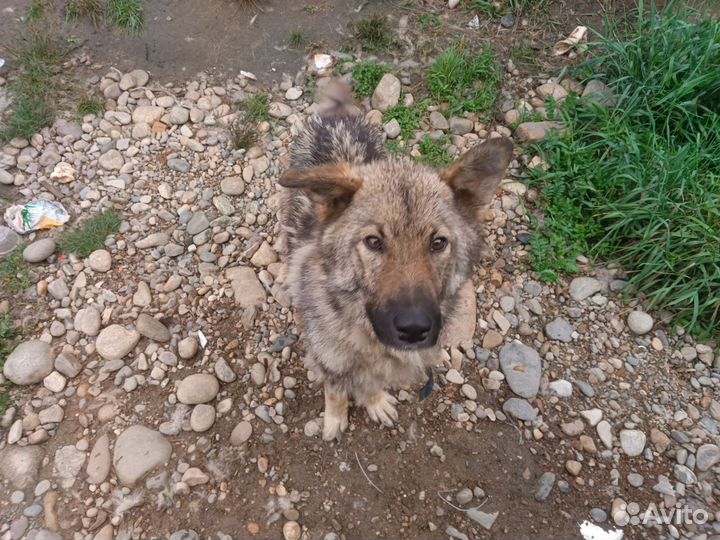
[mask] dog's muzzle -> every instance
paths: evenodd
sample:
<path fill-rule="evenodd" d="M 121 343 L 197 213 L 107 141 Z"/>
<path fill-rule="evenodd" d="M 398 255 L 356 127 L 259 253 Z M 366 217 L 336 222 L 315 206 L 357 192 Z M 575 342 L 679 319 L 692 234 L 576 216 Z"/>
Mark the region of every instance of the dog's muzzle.
<path fill-rule="evenodd" d="M 367 307 L 367 312 L 376 335 L 383 344 L 393 348 L 405 350 L 412 350 L 430 347 L 436 344 L 441 326 L 441 316 L 439 308 L 435 302 L 425 295 L 416 293 L 389 301 L 378 308 Z"/>

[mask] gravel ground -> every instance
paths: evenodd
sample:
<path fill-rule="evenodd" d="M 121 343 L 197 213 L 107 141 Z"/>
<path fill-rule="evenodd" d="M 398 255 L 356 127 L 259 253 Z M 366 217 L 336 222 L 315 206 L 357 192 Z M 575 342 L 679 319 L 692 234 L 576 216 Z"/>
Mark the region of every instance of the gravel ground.
<path fill-rule="evenodd" d="M 88 81 L 109 103 L 104 116 L 61 120 L 29 140 L 14 140 L 0 150 L 0 164 L 19 201 L 35 198 L 60 201 L 78 222 L 109 208 L 122 214 L 120 231 L 86 259 L 58 254 L 54 231 L 29 235 L 23 257 L 32 263 L 32 288 L 0 303 L 24 329 L 24 341 L 7 360 L 1 382 L 11 381 L 12 403 L 0 423 L 0 539 L 97 538 L 369 538 L 577 538 L 583 521 L 625 530 L 627 538 L 717 539 L 720 534 L 720 401 L 720 353 L 643 309 L 643 300 L 622 294 L 626 284 L 622 270 L 583 265 L 584 275 L 556 284 L 541 283 L 526 269 L 532 204 L 538 194 L 523 182 L 529 168 L 544 165 L 539 157 L 519 153 L 494 201 L 487 225 L 494 259 L 479 269 L 465 292 L 465 311 L 445 338 L 448 346 L 437 367 L 435 391 L 423 402 L 414 388 L 398 392 L 400 420 L 393 430 L 374 425 L 359 411 L 351 411 L 351 425 L 343 440 L 328 445 L 320 441 L 322 394 L 303 365 L 304 348 L 283 283 L 285 268 L 276 251 L 279 173 L 288 165 L 288 146 L 318 105 L 306 78 L 314 69 L 311 59 L 307 68 L 271 89 L 270 120 L 260 122 L 258 143 L 247 150 L 234 150 L 229 128 L 238 117 L 235 105 L 259 91 L 251 77 L 215 82 L 201 76 L 184 85 L 164 85 L 141 70 L 123 73 L 113 69 Z M 457 155 L 485 138 L 512 135 L 518 143 L 536 140 L 558 125 L 536 121 L 511 129 L 523 108 L 543 114 L 546 96 L 562 99 L 577 83 L 524 76 L 508 64 L 505 77 L 517 91 L 502 104 L 505 122 L 485 124 L 470 115 L 443 122 L 429 117 L 413 141 L 415 155 L 420 135 L 451 135 L 450 155 Z M 658 523 L 659 509 L 690 508 L 707 521 Z M 387 84 L 362 104 L 370 119 L 383 120 L 373 104 L 397 102 L 400 96 L 382 93 Z M 400 71 L 398 83 L 409 100 L 413 74 Z M 395 125 L 385 125 L 387 136 L 398 137 Z M 338 52 L 337 64 L 350 61 Z"/>

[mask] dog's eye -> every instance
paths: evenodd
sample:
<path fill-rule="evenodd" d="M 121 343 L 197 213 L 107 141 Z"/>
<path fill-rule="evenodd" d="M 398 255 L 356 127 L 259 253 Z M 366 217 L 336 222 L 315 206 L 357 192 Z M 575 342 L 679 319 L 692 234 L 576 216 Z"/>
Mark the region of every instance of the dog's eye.
<path fill-rule="evenodd" d="M 443 237 L 435 237 L 431 242 L 430 249 L 434 252 L 441 252 L 446 248 L 448 244 L 448 240 Z"/>
<path fill-rule="evenodd" d="M 369 236 L 364 239 L 365 246 L 372 251 L 379 252 L 383 251 L 384 245 L 382 239 L 376 236 Z"/>

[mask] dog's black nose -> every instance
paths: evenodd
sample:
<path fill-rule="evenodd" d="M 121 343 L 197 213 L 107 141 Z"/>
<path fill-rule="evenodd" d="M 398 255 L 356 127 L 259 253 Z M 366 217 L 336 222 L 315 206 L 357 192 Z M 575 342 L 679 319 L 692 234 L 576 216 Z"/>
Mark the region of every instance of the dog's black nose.
<path fill-rule="evenodd" d="M 393 321 L 399 340 L 408 344 L 413 344 L 426 340 L 432 328 L 432 320 L 429 316 L 422 312 L 416 311 L 405 311 L 396 315 Z"/>

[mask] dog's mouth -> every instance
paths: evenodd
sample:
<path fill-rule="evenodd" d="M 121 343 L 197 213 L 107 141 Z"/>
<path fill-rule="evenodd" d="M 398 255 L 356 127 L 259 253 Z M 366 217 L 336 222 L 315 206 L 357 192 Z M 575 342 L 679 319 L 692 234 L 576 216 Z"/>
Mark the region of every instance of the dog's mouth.
<path fill-rule="evenodd" d="M 436 346 L 442 324 L 442 320 L 439 308 L 432 302 L 427 301 L 423 302 L 401 303 L 395 300 L 378 308 L 366 307 L 367 314 L 378 340 L 383 344 L 394 349 L 403 350 L 418 350 Z"/>

